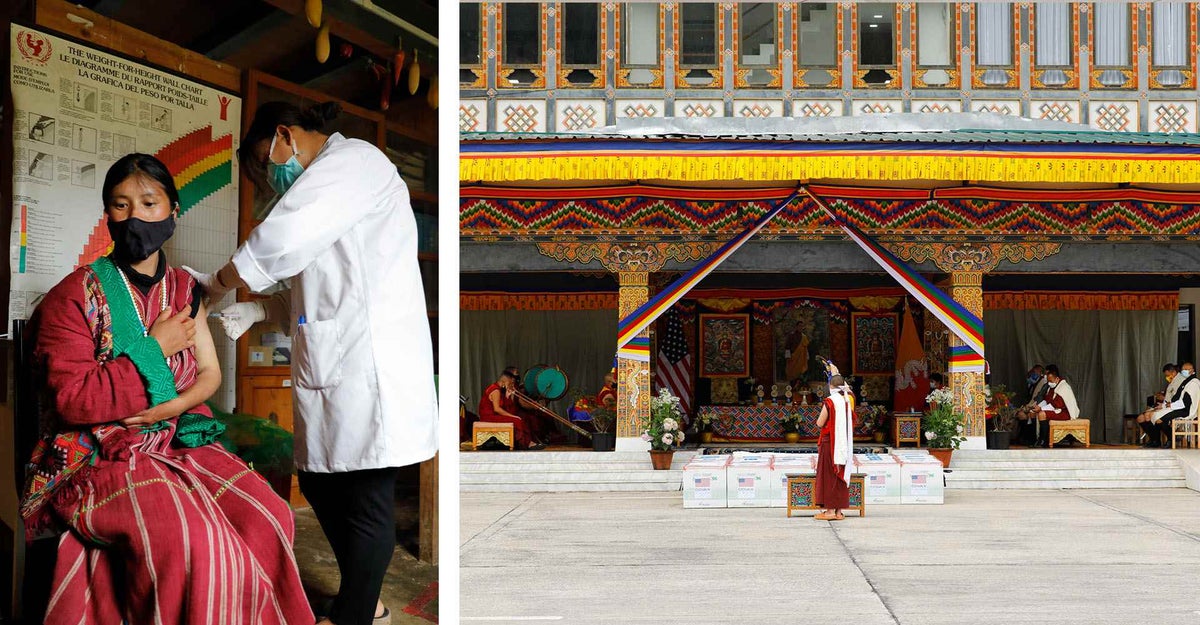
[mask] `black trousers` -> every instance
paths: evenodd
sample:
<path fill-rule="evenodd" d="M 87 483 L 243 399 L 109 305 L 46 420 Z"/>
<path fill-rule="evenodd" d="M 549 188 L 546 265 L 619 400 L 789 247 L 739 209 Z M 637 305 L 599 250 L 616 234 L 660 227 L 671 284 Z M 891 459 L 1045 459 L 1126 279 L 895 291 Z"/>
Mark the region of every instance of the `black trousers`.
<path fill-rule="evenodd" d="M 1185 417 L 1189 414 L 1187 409 L 1179 409 L 1166 414 L 1161 418 L 1157 424 L 1150 422 L 1143 422 L 1141 425 L 1143 430 L 1147 433 L 1148 441 L 1152 444 L 1166 447 L 1170 446 L 1172 438 L 1172 421 L 1177 418 Z"/>
<path fill-rule="evenodd" d="M 300 489 L 310 504 L 333 550 L 341 576 L 339 591 L 328 617 L 339 625 L 371 625 L 385 574 L 391 560 L 396 543 L 395 528 L 395 485 L 399 468 L 387 468 L 335 473 L 297 472 Z"/>

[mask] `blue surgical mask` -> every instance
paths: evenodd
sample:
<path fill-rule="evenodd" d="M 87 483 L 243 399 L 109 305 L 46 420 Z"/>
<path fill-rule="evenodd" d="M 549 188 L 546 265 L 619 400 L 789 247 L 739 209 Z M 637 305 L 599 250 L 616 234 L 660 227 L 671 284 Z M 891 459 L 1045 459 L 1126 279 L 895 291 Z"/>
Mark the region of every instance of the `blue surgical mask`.
<path fill-rule="evenodd" d="M 273 152 L 278 136 L 278 132 L 273 138 L 268 153 L 268 162 L 266 166 L 268 183 L 280 195 L 285 194 L 303 172 L 304 168 L 297 159 L 298 152 L 293 141 L 291 145 L 293 155 L 283 164 L 277 164 L 272 161 L 269 155 Z"/>

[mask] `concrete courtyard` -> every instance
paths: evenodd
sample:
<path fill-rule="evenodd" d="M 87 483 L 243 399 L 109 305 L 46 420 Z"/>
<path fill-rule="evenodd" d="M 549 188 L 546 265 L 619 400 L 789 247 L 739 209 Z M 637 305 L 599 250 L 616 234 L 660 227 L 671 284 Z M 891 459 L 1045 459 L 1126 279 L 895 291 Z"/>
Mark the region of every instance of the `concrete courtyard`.
<path fill-rule="evenodd" d="M 1186 489 L 1131 490 L 947 491 L 944 506 L 868 506 L 866 518 L 824 523 L 808 517 L 786 518 L 783 508 L 684 510 L 680 493 L 463 493 L 461 497 L 461 613 L 463 622 L 514 623 L 540 622 L 591 623 L 767 624 L 828 623 L 925 625 L 979 623 L 1200 624 L 1200 493 Z"/>

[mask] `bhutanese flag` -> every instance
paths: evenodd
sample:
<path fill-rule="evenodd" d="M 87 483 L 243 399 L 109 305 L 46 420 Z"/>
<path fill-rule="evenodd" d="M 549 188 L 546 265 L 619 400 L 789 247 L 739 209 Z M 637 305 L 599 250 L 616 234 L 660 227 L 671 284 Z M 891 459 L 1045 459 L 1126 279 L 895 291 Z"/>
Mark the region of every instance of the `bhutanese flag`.
<path fill-rule="evenodd" d="M 928 363 L 910 311 L 906 305 L 904 312 L 899 344 L 896 350 L 894 408 L 899 411 L 920 411 L 925 406 L 925 398 L 929 392 L 929 380 Z"/>

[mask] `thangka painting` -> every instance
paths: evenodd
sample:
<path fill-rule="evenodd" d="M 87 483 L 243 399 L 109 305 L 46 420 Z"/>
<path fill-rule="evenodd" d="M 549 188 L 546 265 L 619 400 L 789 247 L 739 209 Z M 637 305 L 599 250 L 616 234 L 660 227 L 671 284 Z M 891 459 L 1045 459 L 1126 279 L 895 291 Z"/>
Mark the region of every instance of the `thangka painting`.
<path fill-rule="evenodd" d="M 749 377 L 749 361 L 750 329 L 749 314 L 700 314 L 700 377 Z"/>
<path fill-rule="evenodd" d="M 853 375 L 890 374 L 895 371 L 895 350 L 897 341 L 898 315 L 893 312 L 884 313 L 870 312 L 854 312 L 851 319 L 852 365 Z"/>
<path fill-rule="evenodd" d="M 790 384 L 795 388 L 806 387 L 809 382 L 825 382 L 824 368 L 816 356 L 831 357 L 830 342 L 830 323 L 828 310 L 800 301 L 776 308 L 773 313 L 771 324 L 774 342 L 775 380 Z"/>

